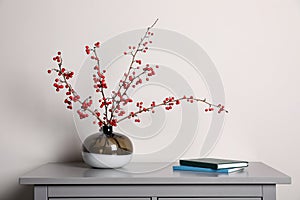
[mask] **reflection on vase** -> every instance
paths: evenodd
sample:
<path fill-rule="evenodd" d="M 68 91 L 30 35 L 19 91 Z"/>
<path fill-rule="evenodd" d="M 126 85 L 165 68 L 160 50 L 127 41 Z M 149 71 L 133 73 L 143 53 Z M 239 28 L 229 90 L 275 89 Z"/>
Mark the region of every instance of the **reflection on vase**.
<path fill-rule="evenodd" d="M 118 168 L 123 166 L 130 162 L 132 155 L 133 151 L 133 147 L 132 143 L 129 138 L 122 134 L 113 132 L 112 126 L 103 126 L 99 132 L 91 135 L 86 138 L 83 143 L 82 148 L 82 156 L 85 163 L 92 167 L 99 168 Z"/>

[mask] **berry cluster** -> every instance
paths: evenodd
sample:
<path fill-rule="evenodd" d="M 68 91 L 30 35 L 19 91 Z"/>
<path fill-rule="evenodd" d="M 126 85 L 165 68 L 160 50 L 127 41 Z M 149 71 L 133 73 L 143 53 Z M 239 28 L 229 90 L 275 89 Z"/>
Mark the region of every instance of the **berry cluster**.
<path fill-rule="evenodd" d="M 219 108 L 218 113 L 221 113 L 222 111 L 229 112 L 225 110 L 225 106 L 220 104 L 217 106 Z"/>
<path fill-rule="evenodd" d="M 67 106 L 68 109 L 72 109 L 72 101 L 74 100 L 78 100 L 79 98 L 71 87 L 71 85 L 66 81 L 68 80 L 72 78 L 73 78 L 74 72 L 70 71 L 68 71 L 64 68 L 62 66 L 62 61 L 61 52 L 57 52 L 57 55 L 53 57 L 53 61 L 57 62 L 58 67 L 56 68 L 50 69 L 46 71 L 50 74 L 53 72 L 56 72 L 57 74 L 57 78 L 55 78 L 53 85 L 54 86 L 56 91 L 59 92 L 65 88 L 67 90 L 66 94 L 67 98 L 64 101 L 64 102 Z M 71 96 L 75 94 L 75 97 Z"/>
<path fill-rule="evenodd" d="M 82 110 L 77 110 L 77 112 L 81 120 L 82 119 L 87 118 L 89 115 L 88 114 L 81 111 Z"/>
<path fill-rule="evenodd" d="M 205 112 L 212 111 L 215 109 L 211 107 L 208 108 L 207 109 L 206 107 Z"/>
<path fill-rule="evenodd" d="M 82 102 L 81 103 L 81 108 L 78 110 L 77 111 L 78 114 L 80 119 L 83 119 L 89 116 L 90 115 L 86 112 L 91 112 L 94 116 L 99 117 L 100 115 L 100 113 L 96 111 L 98 110 L 92 111 L 89 109 L 93 103 L 92 99 L 90 98 L 92 97 L 89 97 Z"/>
<path fill-rule="evenodd" d="M 85 110 L 91 106 L 93 102 L 91 98 L 90 100 L 91 96 L 89 99 L 89 100 L 84 101 L 81 106 L 81 108 Z"/>

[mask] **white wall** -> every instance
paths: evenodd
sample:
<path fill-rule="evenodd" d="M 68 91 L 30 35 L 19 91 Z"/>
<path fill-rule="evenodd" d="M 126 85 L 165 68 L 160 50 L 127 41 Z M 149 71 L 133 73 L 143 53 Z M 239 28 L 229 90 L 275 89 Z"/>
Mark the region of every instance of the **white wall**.
<path fill-rule="evenodd" d="M 299 136 L 300 102 L 299 85 L 300 61 L 299 57 L 300 47 L 300 0 L 262 0 L 190 1 L 159 0 L 143 1 L 106 1 L 102 0 L 84 1 L 48 1 L 28 0 L 24 1 L 8 0 L 0 0 L 0 86 L 1 96 L 0 100 L 1 110 L 0 123 L 1 127 L 0 154 L 1 161 L 0 180 L 0 199 L 32 199 L 31 188 L 18 186 L 18 176 L 46 162 L 76 160 L 80 159 L 80 142 L 76 134 L 71 112 L 66 112 L 60 95 L 55 95 L 50 85 L 51 81 L 45 71 L 52 65 L 51 58 L 58 48 L 64 51 L 64 57 L 68 65 L 78 70 L 85 56 L 82 50 L 83 45 L 99 40 L 103 41 L 121 32 L 144 27 L 152 23 L 155 18 L 161 18 L 157 27 L 174 30 L 188 36 L 203 47 L 214 62 L 223 80 L 228 106 L 231 111 L 227 118 L 223 134 L 211 156 L 229 157 L 264 162 L 292 176 L 292 185 L 278 187 L 277 196 L 279 200 L 290 199 L 300 199 L 300 194 L 297 190 L 300 186 L 299 161 L 297 151 L 299 151 Z"/>

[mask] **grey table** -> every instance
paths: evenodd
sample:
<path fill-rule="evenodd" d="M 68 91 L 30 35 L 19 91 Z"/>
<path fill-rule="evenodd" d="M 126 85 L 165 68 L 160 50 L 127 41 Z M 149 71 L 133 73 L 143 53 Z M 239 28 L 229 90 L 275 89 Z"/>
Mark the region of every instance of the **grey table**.
<path fill-rule="evenodd" d="M 111 169 L 96 169 L 90 168 L 83 163 L 48 163 L 20 177 L 20 184 L 29 185 L 34 185 L 34 196 L 35 200 L 133 200 L 276 200 L 276 184 L 288 184 L 292 182 L 290 177 L 260 162 L 252 162 L 244 171 L 228 174 L 208 173 L 181 171 L 172 171 L 172 163 L 162 169 L 148 173 L 129 173 Z M 131 170 L 147 167 L 155 168 L 156 163 L 130 163 L 126 168 Z"/>

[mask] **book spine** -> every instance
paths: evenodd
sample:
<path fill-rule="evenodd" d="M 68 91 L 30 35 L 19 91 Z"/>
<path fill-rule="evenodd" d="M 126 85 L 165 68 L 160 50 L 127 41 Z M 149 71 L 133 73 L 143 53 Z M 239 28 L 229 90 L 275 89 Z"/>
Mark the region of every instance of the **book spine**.
<path fill-rule="evenodd" d="M 217 164 L 209 163 L 204 163 L 189 161 L 185 160 L 181 160 L 179 161 L 180 165 L 190 166 L 197 167 L 208 168 L 216 170 L 218 169 L 218 165 Z"/>
<path fill-rule="evenodd" d="M 203 168 L 188 166 L 173 166 L 173 170 L 184 171 L 192 171 L 201 172 L 216 173 L 227 173 L 228 175 L 229 171 L 225 169 L 217 170 L 212 169 L 208 168 Z"/>

